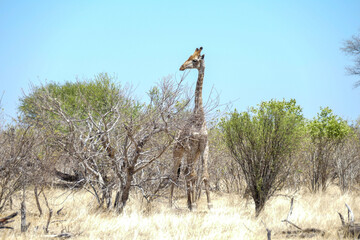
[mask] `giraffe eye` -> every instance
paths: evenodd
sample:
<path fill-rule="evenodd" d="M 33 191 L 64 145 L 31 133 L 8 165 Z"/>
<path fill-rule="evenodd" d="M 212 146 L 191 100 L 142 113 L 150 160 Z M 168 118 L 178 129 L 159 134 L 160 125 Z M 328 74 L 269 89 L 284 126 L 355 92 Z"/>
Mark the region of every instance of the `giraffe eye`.
<path fill-rule="evenodd" d="M 192 62 L 194 62 L 194 63 L 198 61 L 197 59 L 193 59 Z"/>

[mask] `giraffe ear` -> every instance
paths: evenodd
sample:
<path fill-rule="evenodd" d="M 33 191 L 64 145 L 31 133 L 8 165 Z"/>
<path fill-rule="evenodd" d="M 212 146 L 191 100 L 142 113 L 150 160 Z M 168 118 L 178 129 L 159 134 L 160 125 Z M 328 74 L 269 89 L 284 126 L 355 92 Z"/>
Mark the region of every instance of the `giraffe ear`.
<path fill-rule="evenodd" d="M 201 57 L 201 59 L 204 59 L 205 55 L 203 54 Z"/>

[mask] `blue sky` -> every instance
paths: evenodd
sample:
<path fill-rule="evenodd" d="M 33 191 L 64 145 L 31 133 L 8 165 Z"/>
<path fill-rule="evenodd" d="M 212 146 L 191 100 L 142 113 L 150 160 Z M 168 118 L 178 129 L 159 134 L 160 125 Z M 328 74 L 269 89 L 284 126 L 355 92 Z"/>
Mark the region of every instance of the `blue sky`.
<path fill-rule="evenodd" d="M 346 74 L 344 67 L 352 64 L 351 58 L 339 50 L 343 42 L 360 32 L 360 1 L 209 1 L 12 1 L 0 0 L 0 94 L 4 92 L 2 105 L 8 118 L 16 116 L 19 97 L 29 90 L 30 83 L 37 85 L 45 80 L 58 82 L 75 81 L 75 77 L 90 78 L 101 71 L 117 75 L 120 82 L 133 84 L 139 98 L 146 97 L 145 93 L 163 77 L 169 75 L 180 76 L 179 67 L 193 52 L 196 47 L 203 46 L 206 60 L 204 87 L 205 102 L 213 86 L 220 95 L 221 104 L 233 101 L 232 106 L 242 112 L 249 107 L 274 98 L 278 100 L 295 98 L 302 107 L 305 117 L 313 118 L 321 107 L 328 106 L 338 115 L 348 120 L 354 120 L 360 117 L 360 88 L 352 89 L 356 78 Z M 196 70 L 188 75 L 186 82 L 194 86 L 196 79 Z"/>

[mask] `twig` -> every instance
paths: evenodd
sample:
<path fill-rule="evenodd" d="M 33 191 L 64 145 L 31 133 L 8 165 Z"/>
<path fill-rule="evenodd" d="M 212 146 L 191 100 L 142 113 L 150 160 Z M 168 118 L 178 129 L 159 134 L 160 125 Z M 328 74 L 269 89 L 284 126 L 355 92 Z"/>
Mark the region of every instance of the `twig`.
<path fill-rule="evenodd" d="M 339 211 L 338 213 L 342 223 L 342 226 L 345 226 L 345 222 L 343 217 L 341 213 Z"/>
<path fill-rule="evenodd" d="M 57 215 L 59 215 L 61 211 L 62 211 L 64 207 L 60 208 L 57 212 L 56 211 Z"/>
<path fill-rule="evenodd" d="M 14 228 L 6 226 L 0 226 L 0 229 L 12 229 L 13 231 Z"/>
<path fill-rule="evenodd" d="M 290 215 L 291 216 L 293 209 L 293 205 L 294 199 L 292 196 L 291 201 L 291 203 L 289 212 L 287 216 L 286 220 L 289 220 Z"/>
<path fill-rule="evenodd" d="M 1 219 L 0 220 L 0 225 L 4 225 L 9 223 L 13 221 L 11 221 L 9 220 L 17 216 L 18 214 L 18 212 L 14 212 L 14 213 Z"/>
<path fill-rule="evenodd" d="M 261 220 L 261 221 L 263 224 L 267 232 L 267 240 L 271 240 L 271 234 L 272 230 L 268 228 L 267 227 L 265 223 Z"/>
<path fill-rule="evenodd" d="M 51 221 L 51 223 L 57 223 L 66 222 L 68 220 L 54 220 L 56 221 Z"/>
<path fill-rule="evenodd" d="M 46 235 L 43 237 L 54 238 L 70 238 L 74 235 L 67 233 L 59 233 L 61 234 L 50 235 Z"/>
<path fill-rule="evenodd" d="M 282 222 L 286 222 L 290 224 L 296 228 L 302 231 L 303 231 L 302 228 L 299 227 L 290 221 L 286 219 L 284 220 L 282 220 Z"/>
<path fill-rule="evenodd" d="M 243 223 L 244 227 L 249 231 L 253 233 L 255 232 L 253 231 L 249 228 Z"/>

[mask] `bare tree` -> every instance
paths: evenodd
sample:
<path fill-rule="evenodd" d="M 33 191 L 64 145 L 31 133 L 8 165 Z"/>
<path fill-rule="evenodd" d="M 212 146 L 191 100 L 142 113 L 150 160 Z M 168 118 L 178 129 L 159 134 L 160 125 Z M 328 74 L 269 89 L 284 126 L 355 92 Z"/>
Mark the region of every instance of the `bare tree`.
<path fill-rule="evenodd" d="M 34 127 L 32 124 L 24 124 L 20 122 L 13 122 L 11 126 L 9 123 L 6 127 L 1 126 L 0 131 L 0 212 L 4 211 L 9 203 L 9 208 L 12 209 L 12 195 L 22 189 L 22 200 L 20 208 L 21 214 L 21 231 L 25 232 L 30 224 L 26 220 L 26 192 L 27 188 L 41 184 L 42 186 L 46 181 L 46 171 L 44 167 L 48 155 L 46 151 L 42 151 L 42 146 L 44 146 L 44 139 Z M 14 214 L 10 216 L 17 216 Z"/>
<path fill-rule="evenodd" d="M 309 188 L 312 192 L 325 191 L 329 185 L 332 176 L 334 172 L 333 166 L 334 158 L 334 151 L 339 148 L 339 143 L 326 139 L 327 140 L 320 141 L 316 143 L 311 142 L 307 142 L 303 150 L 302 155 L 305 161 L 304 170 L 306 180 Z"/>
<path fill-rule="evenodd" d="M 351 75 L 360 76 L 360 34 L 356 35 L 355 35 L 349 40 L 345 40 L 343 48 L 340 49 L 347 54 L 354 57 L 354 65 L 346 68 L 347 72 Z M 360 80 L 359 80 L 355 82 L 354 86 L 355 88 L 360 86 Z"/>
<path fill-rule="evenodd" d="M 221 191 L 229 193 L 234 193 L 241 194 L 245 190 L 244 185 L 244 178 L 242 174 L 241 169 L 238 163 L 232 158 L 230 153 L 223 139 L 223 136 L 221 130 L 218 125 L 217 125 L 209 129 L 209 149 L 210 147 L 209 168 L 210 178 L 209 180 L 211 188 L 216 191 Z"/>
<path fill-rule="evenodd" d="M 342 145 L 342 147 L 337 149 L 334 153 L 334 169 L 339 181 L 339 185 L 342 192 L 349 191 L 356 183 L 356 179 L 359 175 L 360 167 L 360 148 L 358 140 L 354 138 L 348 138 Z"/>
<path fill-rule="evenodd" d="M 189 100 L 183 94 L 182 78 L 179 83 L 169 78 L 165 78 L 154 88 L 149 92 L 150 100 L 149 104 L 141 104 L 132 97 L 132 92 L 130 88 L 123 88 L 116 90 L 107 91 L 105 95 L 109 100 L 106 104 L 106 108 L 99 110 L 99 103 L 90 100 L 88 95 L 84 94 L 81 87 L 77 89 L 76 102 L 82 110 L 77 113 L 68 111 L 67 106 L 63 99 L 55 97 L 45 86 L 41 92 L 30 99 L 33 113 L 36 113 L 37 127 L 52 140 L 50 144 L 65 159 L 70 162 L 74 169 L 67 169 L 77 173 L 75 179 L 87 183 L 83 186 L 93 194 L 99 205 L 115 209 L 118 213 L 122 212 L 129 197 L 130 190 L 134 185 L 138 185 L 139 181 L 134 184 L 134 177 L 163 156 L 172 143 L 178 126 L 182 124 L 184 109 L 188 106 Z M 74 175 L 57 171 L 58 175 L 70 177 Z M 114 190 L 116 194 L 115 199 L 112 204 L 112 194 Z"/>
<path fill-rule="evenodd" d="M 31 161 L 34 155 L 33 149 L 36 143 L 35 135 L 31 132 L 31 128 L 30 126 L 24 129 L 12 127 L 0 133 L 1 144 L 0 145 L 0 211 L 3 211 L 7 203 L 15 192 L 19 190 L 29 182 L 32 174 L 33 174 Z"/>

